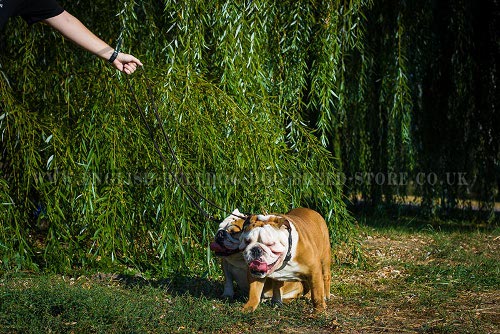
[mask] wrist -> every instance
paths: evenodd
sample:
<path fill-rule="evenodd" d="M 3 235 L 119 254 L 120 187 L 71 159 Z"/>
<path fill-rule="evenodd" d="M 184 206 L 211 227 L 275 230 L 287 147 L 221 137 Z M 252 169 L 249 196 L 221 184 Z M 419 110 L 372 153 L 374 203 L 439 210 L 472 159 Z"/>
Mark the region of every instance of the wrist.
<path fill-rule="evenodd" d="M 116 48 L 112 53 L 108 59 L 108 62 L 112 64 L 116 59 L 118 56 L 119 52 Z"/>

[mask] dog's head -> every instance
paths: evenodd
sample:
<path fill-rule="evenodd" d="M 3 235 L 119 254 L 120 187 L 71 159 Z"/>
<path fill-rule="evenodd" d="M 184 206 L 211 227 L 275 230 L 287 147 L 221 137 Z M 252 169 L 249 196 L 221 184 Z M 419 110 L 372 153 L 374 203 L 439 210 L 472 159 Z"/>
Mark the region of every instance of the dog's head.
<path fill-rule="evenodd" d="M 247 264 L 252 275 L 261 278 L 268 276 L 282 266 L 288 253 L 290 241 L 290 223 L 286 218 L 273 215 L 255 215 L 248 217 L 245 221 L 241 238 L 240 249 L 243 250 L 243 256 Z"/>
<path fill-rule="evenodd" d="M 240 218 L 244 215 L 240 213 L 238 209 L 235 209 L 230 216 L 229 216 L 220 223 L 219 228 L 215 236 L 215 239 L 210 245 L 211 250 L 214 251 L 216 256 L 220 256 L 222 257 L 231 255 L 240 252 L 240 235 L 241 235 L 244 222 L 244 219 Z"/>

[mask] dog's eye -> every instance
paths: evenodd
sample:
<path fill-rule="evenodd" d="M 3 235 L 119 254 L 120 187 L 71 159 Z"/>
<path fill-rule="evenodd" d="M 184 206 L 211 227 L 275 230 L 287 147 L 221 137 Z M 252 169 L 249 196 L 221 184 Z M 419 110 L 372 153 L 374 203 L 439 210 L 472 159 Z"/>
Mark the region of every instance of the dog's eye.
<path fill-rule="evenodd" d="M 244 240 L 245 243 L 248 244 L 252 241 L 251 240 L 247 238 L 247 239 Z"/>

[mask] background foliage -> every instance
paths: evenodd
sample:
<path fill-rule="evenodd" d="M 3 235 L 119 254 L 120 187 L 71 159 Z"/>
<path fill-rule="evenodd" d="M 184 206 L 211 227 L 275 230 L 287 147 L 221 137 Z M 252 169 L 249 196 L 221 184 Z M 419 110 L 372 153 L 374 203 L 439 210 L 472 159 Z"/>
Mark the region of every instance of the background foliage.
<path fill-rule="evenodd" d="M 352 115 L 342 127 L 342 157 L 350 165 L 343 168 L 348 173 L 363 171 L 390 173 L 406 173 L 408 180 L 401 182 L 401 177 L 395 182 L 357 182 L 349 192 L 356 194 L 362 193 L 364 198 L 376 204 L 383 202 L 394 203 L 410 192 L 422 197 L 422 209 L 428 214 L 434 214 L 440 209 L 447 211 L 460 205 L 459 200 L 466 200 L 466 206 L 472 206 L 470 199 L 479 200 L 479 208 L 486 210 L 486 217 L 493 218 L 494 204 L 498 195 L 500 175 L 500 115 L 498 111 L 498 69 L 496 61 L 500 53 L 498 30 L 499 1 L 472 2 L 462 1 L 428 1 L 415 2 L 405 1 L 381 1 L 365 12 L 365 36 L 362 49 L 349 59 L 349 70 L 347 98 Z"/>
<path fill-rule="evenodd" d="M 163 166 L 142 124 L 124 79 L 100 61 L 64 41 L 59 35 L 43 25 L 28 27 L 19 19 L 10 22 L 2 42 L 2 211 L 1 243 L 3 267 L 42 266 L 64 271 L 74 267 L 103 266 L 118 262 L 141 270 L 167 273 L 174 270 L 205 271 L 212 260 L 207 246 L 217 225 L 201 216 L 169 176 L 169 170 L 176 166 Z M 352 221 L 341 198 L 341 189 L 334 181 L 332 157 L 303 124 L 296 113 L 274 95 L 281 85 L 272 74 L 273 62 L 269 38 L 281 12 L 265 2 L 246 4 L 165 1 L 133 3 L 63 3 L 69 11 L 81 18 L 95 33 L 112 43 L 123 26 L 126 49 L 132 49 L 144 61 L 167 132 L 190 183 L 229 212 L 237 207 L 244 212 L 286 212 L 291 207 L 302 205 L 318 209 L 329 221 L 334 242 L 347 241 Z M 133 76 L 131 83 L 140 101 L 152 117 L 144 79 L 139 72 Z M 157 137 L 163 151 L 167 152 L 166 143 Z M 210 213 L 214 209 L 202 202 Z M 150 116 L 150 124 L 158 127 Z"/>
<path fill-rule="evenodd" d="M 433 215 L 437 207 L 454 208 L 460 199 L 478 198 L 492 216 L 499 177 L 499 118 L 496 95 L 498 43 L 498 3 L 494 0 L 482 4 L 429 0 L 413 3 L 405 1 L 278 1 L 142 1 L 88 2 L 60 0 L 61 4 L 112 46 L 123 27 L 124 50 L 135 54 L 145 63 L 164 122 L 183 167 L 195 187 L 229 211 L 236 207 L 248 212 L 281 211 L 300 205 L 316 208 L 328 218 L 334 243 L 346 241 L 353 225 L 342 196 L 378 204 L 402 201 L 407 193 L 420 195 L 425 212 Z M 1 199 L 0 253 L 3 267 L 48 267 L 58 271 L 87 266 L 107 266 L 112 262 L 139 269 L 166 273 L 179 270 L 206 271 L 212 262 L 207 246 L 216 226 L 202 218 L 168 174 L 170 166 L 163 167 L 140 120 L 124 78 L 101 61 L 72 45 L 42 23 L 29 27 L 19 18 L 11 19 L 0 37 L 0 63 Z M 414 180 L 416 175 L 435 176 L 441 181 L 448 175 L 466 175 L 466 185 L 455 182 L 387 182 L 390 173 L 407 176 L 406 180 Z M 138 71 L 131 80 L 141 102 L 151 116 L 143 75 Z M 377 182 L 376 175 L 384 176 L 384 182 Z"/>

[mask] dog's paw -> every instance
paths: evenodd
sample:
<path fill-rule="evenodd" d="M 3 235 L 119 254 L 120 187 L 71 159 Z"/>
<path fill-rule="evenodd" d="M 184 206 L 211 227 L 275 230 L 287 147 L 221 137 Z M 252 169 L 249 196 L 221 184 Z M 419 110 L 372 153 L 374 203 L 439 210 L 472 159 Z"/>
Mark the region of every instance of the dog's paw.
<path fill-rule="evenodd" d="M 318 304 L 319 305 L 314 305 L 313 311 L 314 315 L 317 315 L 322 314 L 326 312 L 326 303 L 324 300 L 323 302 Z"/>
<path fill-rule="evenodd" d="M 283 301 L 280 299 L 271 299 L 271 305 L 275 307 L 279 307 L 283 306 Z"/>
<path fill-rule="evenodd" d="M 234 299 L 234 294 L 229 294 L 225 293 L 221 295 L 221 299 L 231 301 Z"/>
<path fill-rule="evenodd" d="M 250 313 L 255 311 L 257 307 L 257 305 L 250 305 L 247 303 L 243 306 L 242 311 L 244 313 Z"/>

